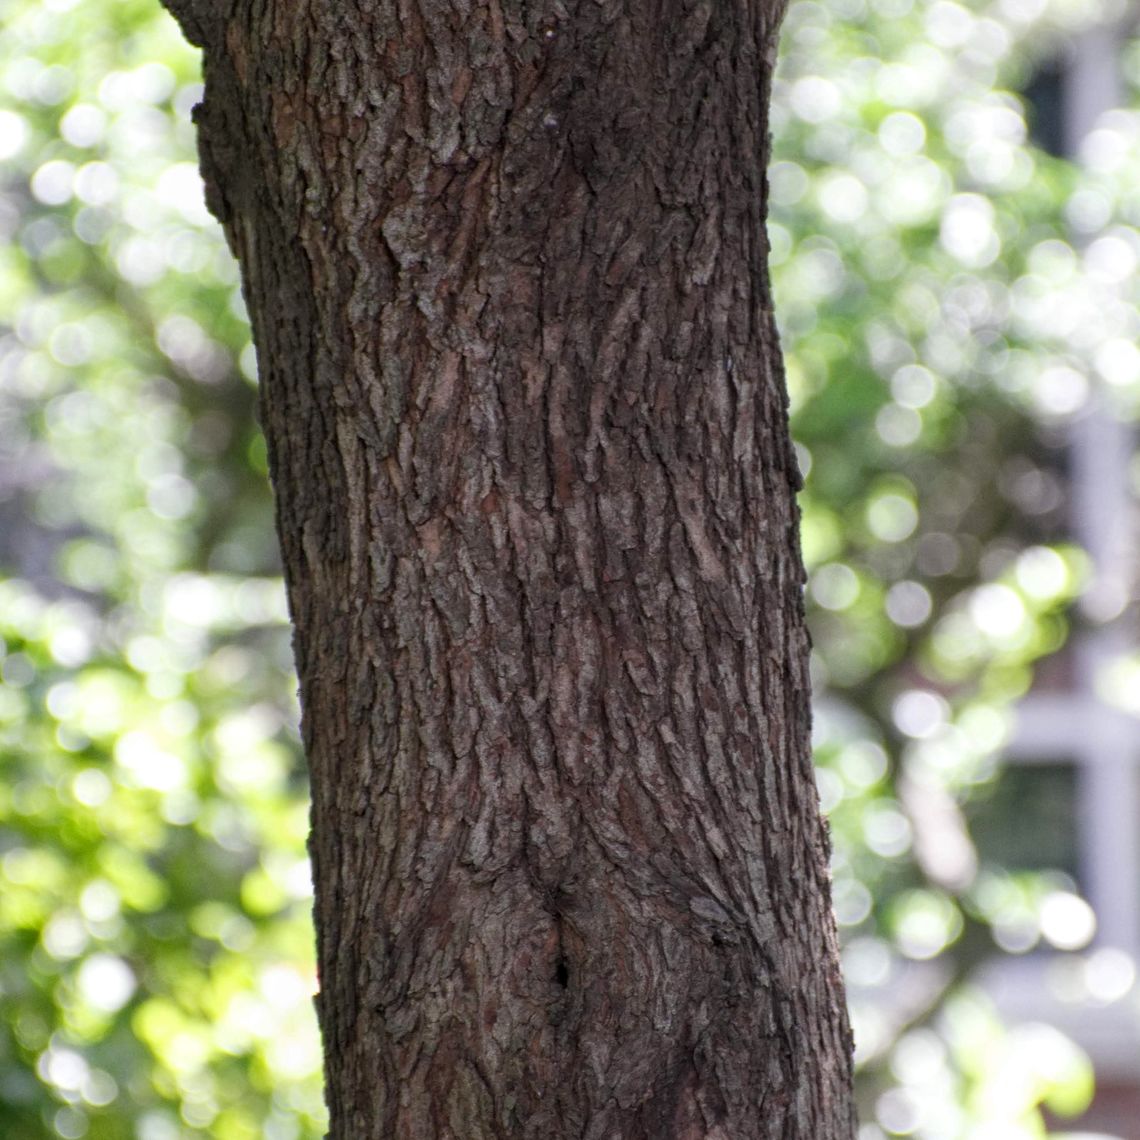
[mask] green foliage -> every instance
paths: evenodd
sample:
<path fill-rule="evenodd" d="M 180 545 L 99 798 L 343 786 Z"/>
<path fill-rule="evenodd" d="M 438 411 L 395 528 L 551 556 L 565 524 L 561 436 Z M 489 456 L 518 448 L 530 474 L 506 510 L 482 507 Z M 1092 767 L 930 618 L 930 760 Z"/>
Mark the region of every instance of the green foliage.
<path fill-rule="evenodd" d="M 1117 14 L 1114 6 L 893 0 L 801 0 L 788 11 L 774 117 L 771 244 L 777 315 L 782 320 L 795 435 L 808 480 L 801 502 L 815 658 L 819 784 L 835 840 L 835 891 L 855 1026 L 865 1138 L 904 1134 L 931 1138 L 1044 1135 L 1035 1106 L 1079 1113 L 1091 1094 L 1089 1062 L 1055 1034 L 1004 1033 L 980 997 L 963 988 L 977 965 L 999 952 L 1080 945 L 1072 933 L 1090 913 L 1067 875 L 1003 866 L 970 838 L 975 813 L 986 836 L 1004 828 L 988 809 L 1013 704 L 1031 685 L 1035 663 L 1064 645 L 1071 603 L 1088 579 L 1088 558 L 1065 541 L 1064 424 L 1083 409 L 1095 384 L 1121 416 L 1134 416 L 1139 377 L 1134 287 L 1140 201 L 1131 177 L 1138 116 L 1119 110 L 1087 141 L 1081 169 L 1045 154 L 1028 140 L 1031 109 L 1018 92 L 1067 37 Z M 1060 903 L 1074 916 L 1067 945 L 1041 912 Z"/>
<path fill-rule="evenodd" d="M 254 410 L 253 359 L 234 265 L 202 204 L 188 112 L 199 95 L 198 62 L 156 3 L 8 3 L 0 36 L 0 149 L 4 156 L 0 224 L 9 240 L 0 256 L 1 511 L 8 580 L 0 584 L 4 687 L 0 696 L 0 1135 L 17 1140 L 51 1136 L 152 1140 L 204 1134 L 222 1140 L 319 1136 L 323 1122 L 315 1025 L 306 810 L 284 602 L 270 527 L 270 504 Z"/>
<path fill-rule="evenodd" d="M 6 0 L 0 13 L 0 383 L 0 657 L 0 1136 L 299 1140 L 322 1134 L 305 836 L 306 797 L 262 443 L 255 422 L 254 362 L 234 266 L 202 204 L 188 113 L 199 95 L 197 59 L 153 0 Z M 1132 278 L 1140 251 L 1137 116 L 1121 113 L 1097 135 L 1081 172 L 1026 145 L 1026 105 L 1017 92 L 1060 37 L 1113 12 L 1086 2 L 960 4 L 936 0 L 797 0 L 789 12 L 774 117 L 772 260 L 797 440 L 808 479 L 802 503 L 817 686 L 819 783 L 835 839 L 835 887 L 858 1039 L 866 1137 L 1041 1136 L 1037 1105 L 1078 1112 L 1089 1096 L 1089 1066 L 1069 1044 L 1046 1029 L 1003 1031 L 981 998 L 959 984 L 995 948 L 1028 950 L 1042 938 L 1041 907 L 1073 890 L 1071 880 L 977 857 L 968 824 L 992 787 L 1012 701 L 1028 689 L 1035 663 L 1065 641 L 1068 605 L 1088 575 L 1085 556 L 1063 542 L 1064 494 L 1056 466 L 1056 428 L 1084 402 L 1091 376 L 1129 417 L 1140 408 Z M 1133 675 L 1123 666 L 1118 689 L 1135 702 Z M 1140 79 L 1140 49 L 1125 62 Z"/>

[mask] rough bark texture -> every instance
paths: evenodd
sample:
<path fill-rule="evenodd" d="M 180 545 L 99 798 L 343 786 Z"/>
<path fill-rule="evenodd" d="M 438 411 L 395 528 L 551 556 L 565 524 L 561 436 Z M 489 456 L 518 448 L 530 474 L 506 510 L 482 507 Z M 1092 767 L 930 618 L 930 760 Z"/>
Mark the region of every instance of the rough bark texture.
<path fill-rule="evenodd" d="M 849 1139 L 853 1134 L 849 1046 L 828 897 L 826 850 L 809 759 L 809 701 L 794 493 L 797 481 L 767 282 L 764 226 L 767 96 L 782 0 L 184 0 L 171 6 L 205 52 L 206 98 L 197 115 L 209 197 L 240 259 L 261 362 L 264 413 L 293 618 L 313 795 L 313 865 L 332 1138 Z"/>

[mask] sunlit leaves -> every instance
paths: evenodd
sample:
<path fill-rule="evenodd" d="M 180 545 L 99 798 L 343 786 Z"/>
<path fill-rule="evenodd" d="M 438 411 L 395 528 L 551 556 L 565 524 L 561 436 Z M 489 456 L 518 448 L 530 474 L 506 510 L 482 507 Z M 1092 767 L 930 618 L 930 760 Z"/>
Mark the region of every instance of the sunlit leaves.
<path fill-rule="evenodd" d="M 264 449 L 254 418 L 254 363 L 233 262 L 203 208 L 188 112 L 200 94 L 196 58 L 153 0 L 10 2 L 5 7 L 0 52 L 0 487 L 8 530 L 0 546 L 9 580 L 0 585 L 0 1007 L 0 1135 L 291 1140 L 320 1134 L 303 785 L 299 775 L 284 607 L 270 532 Z M 788 10 L 773 118 L 771 254 L 800 462 L 809 482 L 801 504 L 815 654 L 819 788 L 835 840 L 835 890 L 863 1075 L 865 1137 L 1039 1136 L 1034 1105 L 1076 1110 L 1088 1095 L 1088 1066 L 1048 1031 L 1005 1036 L 976 997 L 944 998 L 954 977 L 989 952 L 1084 946 L 1090 914 L 1068 879 L 998 868 L 979 859 L 965 824 L 992 780 L 1010 725 L 1009 702 L 1028 688 L 1034 663 L 1064 642 L 1067 607 L 1089 575 L 1085 557 L 1061 543 L 1066 491 L 1056 435 L 1099 389 L 1122 416 L 1140 412 L 1136 276 L 1140 255 L 1140 115 L 1127 107 L 1103 118 L 1084 142 L 1080 171 L 1028 143 L 1033 114 L 1020 92 L 1060 39 L 1119 12 L 1108 0 L 799 0 Z M 1132 963 L 1103 950 L 1071 964 L 1059 985 L 1096 1001 L 1120 996 L 1135 982 Z M 1135 712 L 1138 670 L 1124 661 L 1097 680 L 1112 701 Z M 1125 56 L 1125 79 L 1140 87 L 1140 48 Z"/>
<path fill-rule="evenodd" d="M 8 240 L 0 257 L 0 492 L 12 521 L 0 549 L 9 579 L 0 584 L 0 763 L 0 1007 L 0 1131 L 4 1136 L 290 1138 L 320 1134 L 319 1060 L 310 997 L 313 987 L 304 787 L 299 772 L 288 646 L 248 369 L 248 334 L 233 263 L 202 202 L 188 112 L 199 95 L 198 61 L 168 17 L 150 1 L 80 4 L 8 3 L 0 43 L 0 229 Z"/>
<path fill-rule="evenodd" d="M 987 795 L 1012 724 L 1009 708 L 1031 685 L 1034 664 L 1064 645 L 1068 607 L 1088 582 L 1088 559 L 1063 543 L 1067 507 L 1063 432 L 1099 392 L 1121 416 L 1135 416 L 1138 387 L 1136 112 L 1124 108 L 1102 117 L 1083 144 L 1080 169 L 1034 147 L 1029 131 L 1037 113 L 1021 92 L 1067 36 L 1117 15 L 1115 5 L 1001 2 L 807 0 L 789 8 L 774 111 L 776 158 L 771 172 L 772 262 L 798 450 L 808 486 L 801 500 L 817 701 L 816 745 L 821 797 L 835 836 L 835 887 L 865 1086 L 880 1090 L 864 1104 L 868 1135 L 975 1136 L 989 1113 L 1002 1136 L 1041 1134 L 1032 1106 L 1050 1094 L 1050 1077 L 1026 1081 L 1006 1105 L 989 1073 L 973 1069 L 947 1021 L 934 1017 L 950 982 L 998 949 L 1019 953 L 1038 943 L 1072 951 L 1086 945 L 1090 912 L 1070 883 L 984 865 L 969 834 L 969 815 Z M 928 1075 L 917 1087 L 910 1064 L 883 1069 L 906 1041 L 921 1041 Z M 1131 667 L 1120 662 L 1099 683 L 1125 706 Z M 883 757 L 870 783 L 852 778 L 851 755 Z M 904 1034 L 913 1018 L 934 1018 L 932 1033 Z M 1075 1080 L 1071 1107 L 1087 1095 L 1087 1068 Z M 998 1026 L 979 1015 L 999 1050 Z M 1135 49 L 1125 63 L 1139 77 Z"/>

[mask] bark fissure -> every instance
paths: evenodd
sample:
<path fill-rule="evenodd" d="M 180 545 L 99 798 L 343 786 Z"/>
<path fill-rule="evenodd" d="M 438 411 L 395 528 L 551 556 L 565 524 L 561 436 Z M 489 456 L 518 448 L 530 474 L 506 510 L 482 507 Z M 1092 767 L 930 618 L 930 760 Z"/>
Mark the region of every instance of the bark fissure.
<path fill-rule="evenodd" d="M 808 756 L 808 690 L 794 496 L 797 483 L 764 260 L 766 100 L 780 5 L 774 0 L 379 0 L 195 4 L 175 6 L 206 58 L 201 154 L 211 201 L 240 260 L 259 353 L 263 407 L 293 621 L 312 789 L 320 995 L 333 1137 L 532 1137 L 847 1140 L 852 1134 L 849 1043 L 827 901 L 826 851 Z"/>

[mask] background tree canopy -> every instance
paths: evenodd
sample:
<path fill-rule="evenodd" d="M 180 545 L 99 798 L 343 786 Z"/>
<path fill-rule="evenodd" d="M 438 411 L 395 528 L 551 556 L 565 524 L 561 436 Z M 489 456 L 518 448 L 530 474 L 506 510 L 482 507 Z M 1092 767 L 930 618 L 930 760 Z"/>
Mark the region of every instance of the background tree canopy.
<path fill-rule="evenodd" d="M 297 1140 L 323 1134 L 305 841 L 307 810 L 286 622 L 254 396 L 256 368 L 234 265 L 202 203 L 189 112 L 199 95 L 197 59 L 154 0 L 7 0 L 0 13 L 0 463 L 0 1134 L 10 1138 Z M 1036 662 L 1062 646 L 1088 561 L 1066 541 L 1061 430 L 1096 384 L 1127 420 L 1140 408 L 1135 281 L 1140 249 L 1140 115 L 1121 109 L 1102 126 L 1078 169 L 1028 141 L 1032 81 L 1075 30 L 1119 15 L 1115 5 L 1057 0 L 796 0 L 787 19 L 774 119 L 772 258 L 797 438 L 807 479 L 803 533 L 816 657 L 819 784 L 835 837 L 835 892 L 856 1027 L 865 1140 L 901 1134 L 932 1138 L 1042 1136 L 1038 1105 L 1078 1112 L 1090 1096 L 1090 1067 L 1071 1044 L 1043 1030 L 1006 1032 L 968 980 L 979 961 L 1037 944 L 1043 903 L 1076 892 L 1061 849 L 1048 853 L 1054 869 L 1028 870 L 1016 850 L 972 842 L 1008 810 L 992 795 L 1011 702 L 1028 691 Z M 1140 84 L 1140 44 L 1125 59 L 1127 80 Z"/>

